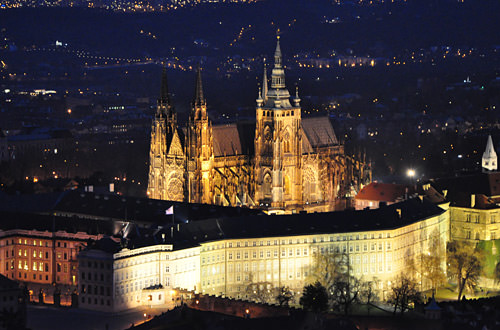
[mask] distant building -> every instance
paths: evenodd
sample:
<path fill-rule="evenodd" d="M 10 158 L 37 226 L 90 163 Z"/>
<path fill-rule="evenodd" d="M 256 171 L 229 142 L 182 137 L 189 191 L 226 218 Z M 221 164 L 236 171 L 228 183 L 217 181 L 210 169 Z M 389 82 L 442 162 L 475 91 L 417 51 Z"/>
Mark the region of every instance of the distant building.
<path fill-rule="evenodd" d="M 472 242 L 500 239 L 500 208 L 497 203 L 500 203 L 500 172 L 485 172 L 458 177 L 438 179 L 430 183 L 435 186 L 438 190 L 443 191 L 450 203 L 449 207 L 450 211 L 451 225 L 450 235 L 453 240 L 468 240 Z"/>
<path fill-rule="evenodd" d="M 371 209 L 381 207 L 379 206 L 393 204 L 407 199 L 409 194 L 409 188 L 405 185 L 385 183 L 371 182 L 371 183 L 363 187 L 355 197 L 355 210 L 361 210 L 367 208 Z"/>
<path fill-rule="evenodd" d="M 11 280 L 0 274 L 0 330 L 7 329 L 24 329 L 26 325 L 26 306 L 27 302 L 26 300 L 27 296 L 24 288 L 20 287 L 18 282 Z"/>
<path fill-rule="evenodd" d="M 5 135 L 1 129 L 0 130 L 0 163 L 7 161 L 10 159 L 8 147 L 7 139 Z"/>
<path fill-rule="evenodd" d="M 27 131 L 17 135 L 9 135 L 7 138 L 9 147 L 13 158 L 18 158 L 22 156 L 32 157 L 35 155 L 41 155 L 56 154 L 65 152 L 72 150 L 74 141 L 71 132 L 68 130 L 55 130 L 42 128 L 38 128 L 33 130 Z"/>
<path fill-rule="evenodd" d="M 77 256 L 79 252 L 85 248 L 89 240 L 96 240 L 103 236 L 96 234 L 86 234 L 95 230 L 95 226 L 105 227 L 101 224 L 91 224 L 89 220 L 78 220 L 67 218 L 31 214 L 11 213 L 1 212 L 0 216 L 2 220 L 0 227 L 0 253 L 2 257 L 0 265 L 0 274 L 14 280 L 26 283 L 27 288 L 31 290 L 31 294 L 36 296 L 41 288 L 47 293 L 53 290 L 55 286 L 62 286 L 68 288 L 76 288 L 78 284 L 78 263 Z"/>
<path fill-rule="evenodd" d="M 120 248 L 119 243 L 109 237 L 105 237 L 98 241 L 90 247 L 79 253 L 78 258 L 79 286 L 79 299 L 78 306 L 82 308 L 100 311 L 107 311 L 109 312 L 114 310 L 113 289 L 113 253 L 117 253 Z"/>
<path fill-rule="evenodd" d="M 163 72 L 161 94 L 155 116 L 152 123 L 148 193 L 149 198 L 197 203 L 238 206 L 244 205 L 264 209 L 274 213 L 308 211 L 330 211 L 344 207 L 338 205 L 341 199 L 352 197 L 352 191 L 356 192 L 371 181 L 371 170 L 363 157 L 352 157 L 345 154 L 344 147 L 339 141 L 328 118 L 302 118 L 298 89 L 292 98 L 285 84 L 285 76 L 279 40 L 274 55 L 274 66 L 272 70 L 270 89 L 265 67 L 262 88 L 256 101 L 256 126 L 242 124 L 212 125 L 207 112 L 207 104 L 203 93 L 201 71 L 197 72 L 195 95 L 185 134 L 178 126 L 177 114 L 171 102 L 167 87 L 166 71 Z"/>

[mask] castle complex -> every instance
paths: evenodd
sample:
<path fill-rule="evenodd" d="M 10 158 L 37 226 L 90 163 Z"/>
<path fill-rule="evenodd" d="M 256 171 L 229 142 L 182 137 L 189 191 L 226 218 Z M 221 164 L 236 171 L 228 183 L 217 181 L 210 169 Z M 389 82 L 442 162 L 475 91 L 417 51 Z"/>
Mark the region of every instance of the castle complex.
<path fill-rule="evenodd" d="M 302 118 L 298 90 L 293 98 L 286 88 L 282 55 L 278 38 L 274 59 L 270 89 L 265 67 L 263 82 L 257 99 L 255 128 L 242 124 L 212 125 L 207 112 L 207 104 L 203 94 L 201 71 L 197 70 L 196 89 L 191 111 L 185 131 L 178 127 L 176 112 L 171 101 L 167 86 L 166 70 L 163 71 L 161 93 L 152 126 L 148 192 L 148 198 L 229 206 L 245 206 L 262 208 L 274 213 L 306 211 L 329 211 L 340 208 L 339 201 L 351 195 L 351 190 L 358 191 L 362 185 L 371 181 L 371 170 L 364 160 L 346 155 L 343 146 L 338 140 L 330 121 L 326 118 Z"/>

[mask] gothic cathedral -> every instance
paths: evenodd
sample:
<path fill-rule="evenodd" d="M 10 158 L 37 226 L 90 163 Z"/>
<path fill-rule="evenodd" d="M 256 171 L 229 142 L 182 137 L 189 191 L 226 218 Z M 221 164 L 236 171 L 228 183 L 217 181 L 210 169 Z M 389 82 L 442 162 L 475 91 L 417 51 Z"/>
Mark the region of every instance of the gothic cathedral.
<path fill-rule="evenodd" d="M 346 208 L 345 199 L 371 181 L 371 170 L 365 160 L 346 155 L 328 118 L 302 118 L 298 89 L 292 98 L 286 87 L 279 38 L 274 56 L 270 88 L 265 66 L 263 81 L 257 100 L 255 126 L 246 124 L 212 125 L 207 113 L 207 107 L 203 92 L 201 69 L 197 70 L 195 94 L 186 129 L 180 129 L 177 122 L 177 115 L 170 99 L 167 84 L 166 69 L 163 70 L 161 93 L 152 125 L 151 138 L 149 178 L 147 194 L 148 198 L 230 206 L 245 206 L 265 209 L 271 213 L 289 213 L 303 211 L 313 212 L 329 211 Z"/>

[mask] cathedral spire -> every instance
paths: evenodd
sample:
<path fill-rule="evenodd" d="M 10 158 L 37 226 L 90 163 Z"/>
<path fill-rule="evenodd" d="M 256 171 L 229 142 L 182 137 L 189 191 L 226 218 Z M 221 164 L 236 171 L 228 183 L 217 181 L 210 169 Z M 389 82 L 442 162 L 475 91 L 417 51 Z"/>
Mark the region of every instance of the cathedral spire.
<path fill-rule="evenodd" d="M 275 66 L 276 68 L 280 68 L 282 63 L 282 55 L 280 47 L 280 37 L 278 34 L 277 39 L 277 43 L 274 56 L 275 62 Z"/>
<path fill-rule="evenodd" d="M 285 79 L 284 70 L 282 66 L 282 55 L 280 47 L 280 38 L 281 37 L 277 36 L 277 44 L 274 56 L 274 66 L 272 70 L 272 76 L 271 87 L 272 89 L 276 89 L 285 88 Z"/>
<path fill-rule="evenodd" d="M 488 170 L 490 171 L 497 170 L 497 155 L 494 147 L 493 144 L 491 135 L 489 135 L 488 138 L 486 148 L 484 154 L 483 152 L 482 160 L 482 164 L 483 170 Z"/>
<path fill-rule="evenodd" d="M 267 96 L 268 89 L 267 74 L 267 69 L 265 61 L 265 58 L 264 61 L 264 71 L 263 75 L 262 92 L 262 96 L 263 100 L 266 100 Z"/>
<path fill-rule="evenodd" d="M 161 87 L 160 98 L 158 101 L 158 103 L 163 104 L 170 104 L 170 98 L 168 90 L 167 71 L 167 69 L 165 65 L 163 68 L 162 74 Z"/>
<path fill-rule="evenodd" d="M 201 69 L 200 65 L 198 65 L 196 83 L 195 92 L 194 105 L 197 106 L 205 105 L 205 100 L 203 94 L 203 90 L 201 74 Z"/>

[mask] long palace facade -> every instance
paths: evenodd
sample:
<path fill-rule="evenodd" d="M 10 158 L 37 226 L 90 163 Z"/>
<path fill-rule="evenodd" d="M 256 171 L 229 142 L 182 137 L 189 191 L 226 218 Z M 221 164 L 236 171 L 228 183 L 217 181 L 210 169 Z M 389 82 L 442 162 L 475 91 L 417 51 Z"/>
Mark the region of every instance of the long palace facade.
<path fill-rule="evenodd" d="M 279 39 L 274 56 L 270 88 L 265 67 L 263 82 L 257 99 L 255 127 L 239 124 L 212 125 L 207 112 L 207 104 L 203 92 L 201 70 L 197 72 L 195 95 L 186 129 L 179 128 L 177 114 L 172 104 L 167 85 L 166 69 L 163 73 L 161 95 L 152 125 L 148 190 L 148 198 L 176 201 L 234 206 L 246 206 L 257 207 L 278 213 L 285 211 L 289 213 L 301 211 L 333 211 L 339 200 L 349 195 L 352 190 L 357 191 L 365 184 L 371 181 L 371 171 L 366 161 L 345 154 L 343 145 L 339 142 L 328 118 L 302 118 L 298 90 L 292 98 L 285 85 L 285 76 Z"/>
<path fill-rule="evenodd" d="M 125 249 L 96 258 L 93 250 L 84 251 L 79 254 L 80 299 L 81 307 L 98 310 L 103 308 L 116 311 L 147 305 L 167 305 L 179 291 L 183 290 L 236 298 L 249 299 L 248 286 L 257 285 L 270 290 L 285 286 L 299 294 L 308 280 L 315 262 L 315 256 L 320 253 L 343 253 L 349 257 L 353 275 L 364 280 L 376 282 L 378 292 L 382 298 L 390 291 L 392 279 L 403 271 L 410 261 L 418 261 L 419 256 L 429 253 L 440 254 L 445 262 L 445 246 L 449 239 L 449 211 L 424 200 L 416 198 L 375 210 L 348 211 L 308 214 L 262 216 L 250 216 L 229 219 L 225 218 L 196 221 L 177 225 L 171 230 L 159 231 L 141 246 Z M 106 259 L 112 266 L 112 293 L 104 291 L 104 296 L 95 288 L 88 293 L 89 275 L 104 269 L 98 263 Z M 100 302 L 109 300 L 112 304 L 103 307 Z M 94 269 L 86 266 L 96 264 Z"/>

